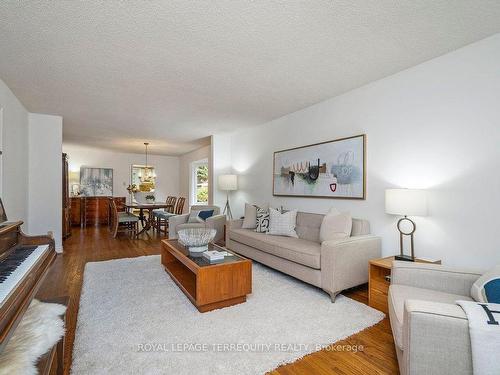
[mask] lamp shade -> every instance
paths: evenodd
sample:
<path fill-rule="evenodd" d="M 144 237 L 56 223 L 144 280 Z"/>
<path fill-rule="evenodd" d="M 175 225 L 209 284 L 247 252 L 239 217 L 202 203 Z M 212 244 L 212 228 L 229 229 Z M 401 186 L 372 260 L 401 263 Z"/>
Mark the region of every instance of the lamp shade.
<path fill-rule="evenodd" d="M 220 190 L 229 191 L 233 190 L 237 190 L 237 175 L 229 174 L 227 175 L 220 175 L 218 178 L 218 186 Z"/>
<path fill-rule="evenodd" d="M 387 189 L 385 193 L 385 210 L 387 214 L 407 216 L 427 216 L 427 198 L 425 190 L 413 189 Z"/>

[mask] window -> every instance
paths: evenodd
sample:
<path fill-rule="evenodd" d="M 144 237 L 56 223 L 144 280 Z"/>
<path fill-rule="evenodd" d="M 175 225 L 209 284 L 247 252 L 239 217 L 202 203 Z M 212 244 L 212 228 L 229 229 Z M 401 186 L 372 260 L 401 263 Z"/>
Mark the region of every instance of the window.
<path fill-rule="evenodd" d="M 206 160 L 200 160 L 192 163 L 191 168 L 192 172 L 191 183 L 191 200 L 193 205 L 200 204 L 208 204 L 208 182 L 209 178 L 208 161 Z"/>

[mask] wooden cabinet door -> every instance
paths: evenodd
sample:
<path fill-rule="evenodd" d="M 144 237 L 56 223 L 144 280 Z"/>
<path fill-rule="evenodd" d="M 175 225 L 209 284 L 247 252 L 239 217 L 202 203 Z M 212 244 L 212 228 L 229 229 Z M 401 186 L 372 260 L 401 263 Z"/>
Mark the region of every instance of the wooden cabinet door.
<path fill-rule="evenodd" d="M 71 211 L 71 225 L 76 226 L 80 226 L 81 224 L 81 204 L 82 198 L 78 197 L 72 197 L 71 199 L 70 197 L 71 208 L 70 213 Z"/>

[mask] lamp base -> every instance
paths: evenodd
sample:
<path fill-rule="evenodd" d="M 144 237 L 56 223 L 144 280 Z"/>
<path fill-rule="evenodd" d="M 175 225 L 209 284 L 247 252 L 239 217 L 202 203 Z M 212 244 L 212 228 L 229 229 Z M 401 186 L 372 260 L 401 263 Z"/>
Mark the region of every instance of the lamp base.
<path fill-rule="evenodd" d="M 402 261 L 409 261 L 414 262 L 415 260 L 414 258 L 408 255 L 396 255 L 395 258 L 395 260 Z"/>

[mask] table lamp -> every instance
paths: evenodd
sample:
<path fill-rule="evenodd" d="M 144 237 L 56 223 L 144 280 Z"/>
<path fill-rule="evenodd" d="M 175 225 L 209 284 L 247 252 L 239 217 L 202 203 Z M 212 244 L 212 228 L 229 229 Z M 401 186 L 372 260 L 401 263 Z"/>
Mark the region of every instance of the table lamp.
<path fill-rule="evenodd" d="M 229 220 L 233 219 L 231 210 L 229 202 L 229 192 L 237 190 L 237 175 L 231 174 L 226 175 L 220 175 L 218 178 L 218 186 L 220 190 L 226 191 L 227 197 L 226 202 L 223 213 L 227 216 Z"/>
<path fill-rule="evenodd" d="M 416 223 L 407 217 L 410 216 L 427 216 L 427 198 L 425 190 L 413 189 L 387 189 L 385 192 L 385 212 L 388 214 L 403 216 L 397 223 L 397 227 L 400 233 L 400 255 L 395 256 L 395 260 L 415 261 L 414 250 L 414 233 L 416 229 Z M 405 255 L 403 249 L 403 236 L 410 236 L 410 247 L 411 255 Z M 405 232 L 400 226 L 405 222 L 411 223 L 411 229 Z"/>

